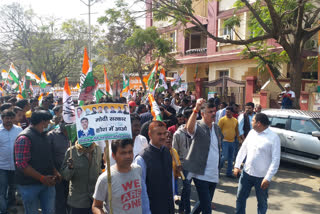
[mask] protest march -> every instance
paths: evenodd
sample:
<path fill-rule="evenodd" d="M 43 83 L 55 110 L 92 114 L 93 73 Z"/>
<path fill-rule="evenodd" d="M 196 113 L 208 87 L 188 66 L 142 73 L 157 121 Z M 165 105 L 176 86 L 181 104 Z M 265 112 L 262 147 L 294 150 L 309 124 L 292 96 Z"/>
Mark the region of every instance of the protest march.
<path fill-rule="evenodd" d="M 0 213 L 16 213 L 14 206 L 20 203 L 26 214 L 34 214 L 40 211 L 44 214 L 100 214 L 104 213 L 125 214 L 136 214 L 211 213 L 215 208 L 213 195 L 222 175 L 236 180 L 240 175 L 236 205 L 237 213 L 244 213 L 249 189 L 256 187 L 259 213 L 266 213 L 267 209 L 268 187 L 279 166 L 280 156 L 280 138 L 269 129 L 269 118 L 261 112 L 261 106 L 255 106 L 252 102 L 246 103 L 244 112 L 240 112 L 239 104 L 221 102 L 216 92 L 207 100 L 195 96 L 195 91 L 188 91 L 187 85 L 183 84 L 181 80 L 182 70 L 176 78 L 168 81 L 164 69 L 159 69 L 157 60 L 147 77 L 147 91 L 132 88 L 129 80 L 123 71 L 123 87 L 119 97 L 114 95 L 104 69 L 104 83 L 98 83 L 94 78 L 91 63 L 85 48 L 80 82 L 75 88 L 70 87 L 67 76 L 63 88 L 55 88 L 48 91 L 44 90 L 50 83 L 43 71 L 40 78 L 30 70 L 26 70 L 26 76 L 20 77 L 12 62 L 8 71 L 2 70 L 0 139 Z M 192 207 L 190 202 L 191 186 L 195 186 L 199 201 Z M 265 143 L 258 148 L 260 152 L 255 152 L 257 137 Z M 32 90 L 37 84 L 39 88 L 37 92 Z M 268 159 L 264 162 L 258 161 L 261 157 Z M 226 174 L 219 173 L 226 166 Z"/>

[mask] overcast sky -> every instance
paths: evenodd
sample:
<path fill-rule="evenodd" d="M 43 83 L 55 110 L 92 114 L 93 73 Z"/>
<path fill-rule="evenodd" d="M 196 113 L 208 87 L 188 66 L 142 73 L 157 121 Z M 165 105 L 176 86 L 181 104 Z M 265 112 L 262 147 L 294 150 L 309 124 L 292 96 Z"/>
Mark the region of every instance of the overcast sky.
<path fill-rule="evenodd" d="M 70 18 L 82 19 L 88 22 L 88 7 L 83 3 L 79 0 L 0 0 L 0 6 L 2 5 L 9 4 L 15 2 L 19 2 L 23 7 L 27 9 L 32 8 L 37 15 L 44 16 L 51 16 L 60 17 L 63 19 L 72 19 Z M 97 24 L 97 18 L 104 15 L 104 12 L 106 9 L 114 7 L 114 0 L 101 0 L 92 6 L 91 12 L 96 14 L 91 15 L 92 24 Z M 141 11 L 141 8 L 145 5 L 133 4 L 133 0 L 125 0 L 129 3 L 131 10 Z M 140 18 L 137 23 L 143 27 L 144 27 L 145 23 L 145 18 Z M 88 2 L 88 0 L 83 0 L 84 2 Z M 80 15 L 84 13 L 86 15 Z"/>

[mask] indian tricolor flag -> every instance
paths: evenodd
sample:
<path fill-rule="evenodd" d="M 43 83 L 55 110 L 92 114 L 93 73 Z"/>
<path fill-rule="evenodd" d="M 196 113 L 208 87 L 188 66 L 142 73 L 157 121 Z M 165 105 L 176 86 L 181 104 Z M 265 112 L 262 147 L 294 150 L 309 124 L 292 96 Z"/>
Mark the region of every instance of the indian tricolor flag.
<path fill-rule="evenodd" d="M 158 62 L 157 60 L 151 72 L 147 83 L 150 90 L 151 91 L 153 91 L 154 90 L 157 76 L 158 66 Z"/>
<path fill-rule="evenodd" d="M 37 81 L 35 82 L 38 83 L 40 82 L 40 78 L 34 73 L 28 69 L 27 70 L 26 75 L 26 79 L 29 80 Z"/>
<path fill-rule="evenodd" d="M 3 69 L 1 73 L 1 75 L 3 80 L 7 80 L 9 75 L 9 73 L 5 70 Z"/>
<path fill-rule="evenodd" d="M 153 115 L 154 119 L 154 120 L 161 121 L 162 121 L 162 118 L 160 109 L 154 98 L 154 96 L 150 93 L 148 96 L 149 103 L 151 107 L 151 114 Z"/>
<path fill-rule="evenodd" d="M 92 65 L 89 58 L 87 53 L 87 49 L 85 47 L 84 51 L 84 55 L 82 68 L 82 72 L 80 78 L 80 87 L 81 89 L 85 89 L 87 87 L 91 86 L 95 86 L 95 82 L 93 77 L 92 66 Z"/>
<path fill-rule="evenodd" d="M 49 92 L 45 93 L 41 93 L 39 97 L 38 96 L 39 105 L 41 106 L 42 105 L 42 101 L 45 97 L 49 95 Z"/>
<path fill-rule="evenodd" d="M 105 66 L 104 67 L 104 76 L 105 82 L 106 94 L 110 95 L 108 96 L 113 96 L 113 92 L 111 86 L 109 79 L 108 81 L 107 72 Z"/>
<path fill-rule="evenodd" d="M 129 84 L 130 82 L 129 77 L 127 77 L 124 73 L 123 71 L 123 88 L 120 94 L 120 97 L 128 97 L 130 93 L 129 90 Z"/>
<path fill-rule="evenodd" d="M 76 119 L 75 116 L 75 110 L 73 101 L 71 95 L 71 91 L 68 83 L 68 79 L 66 76 L 65 81 L 65 82 L 63 94 L 63 118 L 66 123 L 74 123 Z"/>
<path fill-rule="evenodd" d="M 13 64 L 14 63 L 11 63 L 9 71 L 9 74 L 13 81 L 18 85 L 19 83 L 19 75 Z"/>
<path fill-rule="evenodd" d="M 44 88 L 50 83 L 52 82 L 47 80 L 45 72 L 43 71 L 41 76 L 40 83 L 40 88 Z"/>

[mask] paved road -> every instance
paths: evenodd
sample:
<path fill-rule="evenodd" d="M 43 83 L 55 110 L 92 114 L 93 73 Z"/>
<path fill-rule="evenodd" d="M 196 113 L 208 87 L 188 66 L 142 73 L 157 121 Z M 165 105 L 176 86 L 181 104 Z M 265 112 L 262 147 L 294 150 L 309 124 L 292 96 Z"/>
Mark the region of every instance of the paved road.
<path fill-rule="evenodd" d="M 275 177 L 274 177 L 269 190 L 269 205 L 268 214 L 316 214 L 320 213 L 320 171 L 286 162 L 281 162 L 279 171 Z M 224 171 L 222 171 L 221 176 L 220 183 L 217 187 L 213 200 L 214 204 L 216 205 L 216 209 L 211 213 L 225 213 L 230 214 L 235 213 L 235 207 L 236 195 L 238 183 L 238 179 L 231 179 L 224 176 Z M 252 214 L 257 213 L 256 209 L 257 203 L 254 190 L 253 188 L 251 194 L 247 202 L 247 213 Z M 192 206 L 197 202 L 197 196 L 195 188 L 193 185 L 192 190 L 191 202 Z M 18 214 L 23 214 L 22 207 L 17 207 L 19 211 Z"/>
<path fill-rule="evenodd" d="M 281 162 L 279 170 L 275 177 L 274 177 L 269 190 L 269 196 L 268 205 L 269 203 L 268 213 L 273 214 L 304 214 L 308 213 L 316 214 L 320 214 L 320 171 L 286 162 Z M 224 171 L 222 171 L 219 185 L 218 185 L 212 202 L 216 205 L 216 209 L 211 213 L 229 213 L 227 214 L 235 213 L 236 194 L 238 185 L 238 179 L 232 179 L 225 177 Z M 257 213 L 257 203 L 254 188 L 253 188 L 247 202 L 247 208 L 246 210 L 248 214 L 252 214 Z M 194 186 L 192 189 L 192 205 L 194 205 L 197 198 Z"/>

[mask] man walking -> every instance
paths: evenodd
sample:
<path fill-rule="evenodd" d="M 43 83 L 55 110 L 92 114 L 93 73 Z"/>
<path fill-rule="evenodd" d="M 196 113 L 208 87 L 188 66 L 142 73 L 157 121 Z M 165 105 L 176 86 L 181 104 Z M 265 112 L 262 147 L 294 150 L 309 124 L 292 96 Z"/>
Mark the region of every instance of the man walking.
<path fill-rule="evenodd" d="M 112 197 L 112 203 L 113 213 L 122 214 L 142 214 L 141 201 L 141 181 L 142 171 L 140 167 L 136 164 L 132 164 L 133 158 L 133 139 L 126 139 L 124 140 L 117 140 L 113 141 L 111 145 L 112 151 L 112 156 L 115 160 L 116 164 L 111 167 Z M 104 201 L 108 206 L 108 175 L 106 170 L 102 175 L 100 175 L 97 181 L 93 197 L 94 199 L 92 207 L 93 214 L 104 214 L 103 207 Z"/>
<path fill-rule="evenodd" d="M 16 138 L 23 129 L 13 124 L 13 121 L 16 115 L 10 110 L 5 110 L 1 113 L 1 117 L 3 122 L 0 126 L 0 214 L 7 214 L 8 205 L 12 205 L 15 201 L 14 172 L 15 174 L 14 157 L 14 143 Z"/>
<path fill-rule="evenodd" d="M 158 121 L 154 121 L 150 124 L 148 133 L 150 138 L 150 143 L 139 156 L 135 160 L 137 164 L 141 166 L 142 170 L 142 208 L 143 214 L 174 214 L 173 193 L 173 182 L 172 159 L 168 148 L 164 146 L 166 135 L 166 126 L 164 122 Z M 144 194 L 145 191 L 148 194 Z"/>
<path fill-rule="evenodd" d="M 220 168 L 222 168 L 223 167 L 226 160 L 228 161 L 228 165 L 227 169 L 226 174 L 227 177 L 234 178 L 232 174 L 233 162 L 234 153 L 235 147 L 235 138 L 239 138 L 238 127 L 238 120 L 233 117 L 232 112 L 233 108 L 229 105 L 226 109 L 226 115 L 220 119 L 218 124 L 221 130 L 224 137 L 222 144 L 222 156 L 220 164 Z"/>
<path fill-rule="evenodd" d="M 270 122 L 266 114 L 260 113 L 253 118 L 252 123 L 253 130 L 250 131 L 241 148 L 237 156 L 234 171 L 234 175 L 237 176 L 240 172 L 240 167 L 246 156 L 246 161 L 239 182 L 236 205 L 236 214 L 244 214 L 246 207 L 246 201 L 250 194 L 251 188 L 255 186 L 256 195 L 258 202 L 258 214 L 265 214 L 267 211 L 268 188 L 272 178 L 276 173 L 278 169 L 280 161 L 280 139 L 277 134 L 272 131 L 269 127 Z"/>
<path fill-rule="evenodd" d="M 197 100 L 196 106 L 187 123 L 186 128 L 189 134 L 192 138 L 192 142 L 187 156 L 184 162 L 184 169 L 189 172 L 188 178 L 193 178 L 197 191 L 200 202 L 200 207 L 195 211 L 199 214 L 201 210 L 203 214 L 211 214 L 211 204 L 216 186 L 219 181 L 219 154 L 222 137 L 221 129 L 214 123 L 215 119 L 216 108 L 212 102 L 205 103 L 205 100 L 201 98 Z M 201 111 L 202 120 L 198 121 L 196 119 L 199 111 Z"/>
<path fill-rule="evenodd" d="M 51 114 L 45 110 L 34 111 L 31 117 L 31 126 L 27 127 L 23 132 L 21 132 L 16 141 L 14 146 L 16 173 L 16 177 L 15 175 L 18 190 L 21 195 L 25 211 L 26 214 L 33 214 L 38 212 L 39 203 L 43 214 L 54 214 L 55 186 L 56 182 L 61 180 L 61 176 L 55 168 L 50 144 L 47 137 L 44 133 L 45 128 L 47 128 L 49 123 L 52 118 Z"/>
<path fill-rule="evenodd" d="M 239 125 L 239 133 L 241 141 L 243 142 L 246 137 L 251 129 L 252 129 L 252 121 L 254 114 L 255 116 L 254 107 L 254 103 L 250 102 L 249 102 L 245 104 L 245 113 L 240 115 L 238 119 Z"/>

